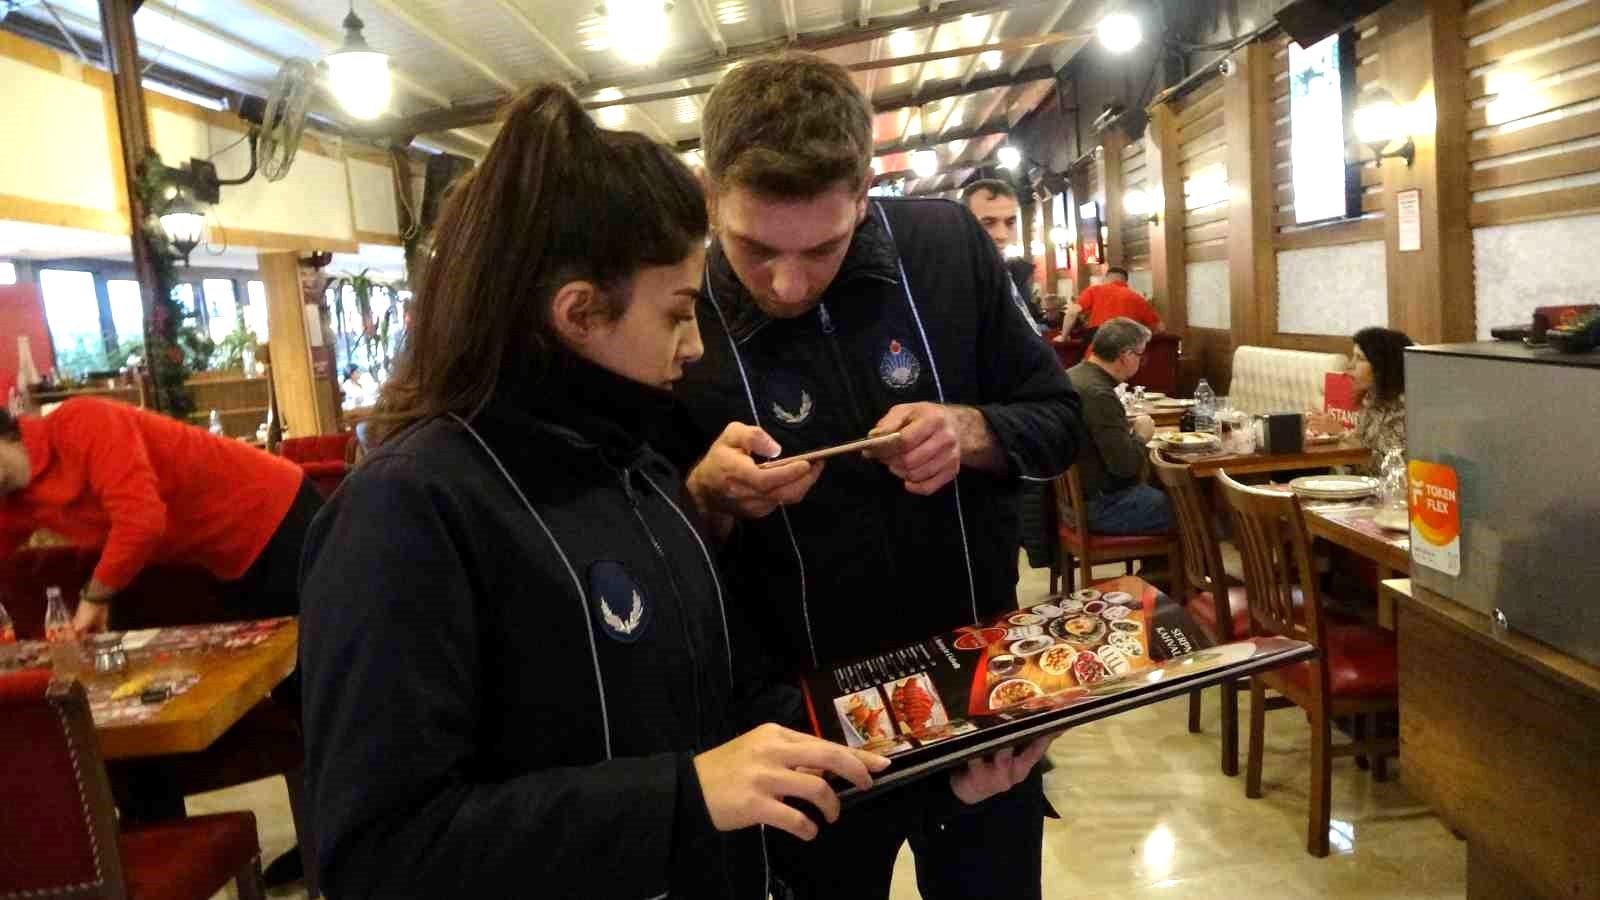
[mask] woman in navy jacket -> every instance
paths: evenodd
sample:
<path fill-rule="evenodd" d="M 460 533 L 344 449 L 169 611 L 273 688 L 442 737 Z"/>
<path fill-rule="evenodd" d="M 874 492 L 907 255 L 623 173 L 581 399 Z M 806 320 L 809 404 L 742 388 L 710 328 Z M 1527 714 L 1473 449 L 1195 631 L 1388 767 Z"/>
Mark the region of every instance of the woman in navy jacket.
<path fill-rule="evenodd" d="M 312 527 L 302 570 L 302 642 L 308 763 L 321 881 L 329 897 L 766 897 L 762 825 L 810 838 L 840 807 L 820 772 L 865 785 L 888 761 L 762 722 L 790 718 L 799 695 L 740 674 L 760 669 L 671 465 L 640 437 L 670 408 L 671 386 L 702 352 L 695 316 L 707 225 L 699 184 L 670 151 L 637 134 L 600 131 L 565 89 L 545 85 L 515 101 L 487 158 L 455 191 L 434 235 L 405 354 L 374 419 L 382 444 L 350 477 Z"/>

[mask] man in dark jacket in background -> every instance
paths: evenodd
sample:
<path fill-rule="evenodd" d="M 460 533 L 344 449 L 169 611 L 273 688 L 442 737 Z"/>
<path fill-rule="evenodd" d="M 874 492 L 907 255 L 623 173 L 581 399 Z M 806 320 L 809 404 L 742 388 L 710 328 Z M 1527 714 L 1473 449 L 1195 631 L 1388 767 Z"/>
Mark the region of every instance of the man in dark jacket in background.
<path fill-rule="evenodd" d="M 813 55 L 789 54 L 742 64 L 719 81 L 704 110 L 704 147 L 715 231 L 699 313 L 706 353 L 677 389 L 686 409 L 676 447 L 694 503 L 727 539 L 725 556 L 738 596 L 786 670 L 820 666 L 921 639 L 1016 607 L 1017 491 L 1022 480 L 1052 479 L 1070 465 L 1083 439 L 1076 396 L 1050 349 L 1033 332 L 988 237 L 961 206 L 943 201 L 869 200 L 872 113 L 845 70 Z M 886 897 L 898 847 L 911 840 L 924 897 L 1039 897 L 1042 820 L 1048 809 L 1035 767 L 1048 739 L 869 801 L 808 846 L 769 835 L 778 897 Z M 761 470 L 759 458 L 788 455 L 892 431 L 902 436 L 895 449 Z"/>
<path fill-rule="evenodd" d="M 1035 323 L 1037 333 L 1043 321 L 1043 312 L 1034 300 L 1033 281 L 1035 270 L 1033 263 L 1022 257 L 1006 259 L 1007 248 L 1017 243 L 1019 238 L 1020 204 L 1016 189 L 1001 179 L 981 179 L 968 185 L 962 192 L 962 202 L 973 214 L 993 242 L 1016 289 L 1018 297 Z"/>

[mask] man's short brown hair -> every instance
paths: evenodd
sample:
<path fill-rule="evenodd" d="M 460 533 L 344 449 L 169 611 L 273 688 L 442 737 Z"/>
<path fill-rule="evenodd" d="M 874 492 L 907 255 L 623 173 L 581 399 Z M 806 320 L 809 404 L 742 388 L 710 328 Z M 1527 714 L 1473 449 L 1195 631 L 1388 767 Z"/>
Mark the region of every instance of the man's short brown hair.
<path fill-rule="evenodd" d="M 992 196 L 998 198 L 1009 198 L 1020 202 L 1016 189 L 1003 180 L 993 178 L 976 180 L 963 190 L 961 197 L 963 204 L 968 203 L 972 197 L 980 192 L 987 192 Z"/>
<path fill-rule="evenodd" d="M 811 53 L 786 52 L 743 62 L 722 77 L 710 94 L 702 115 L 702 150 L 708 175 L 714 184 L 745 187 L 782 198 L 804 198 L 824 193 L 842 182 L 855 189 L 866 181 L 873 152 L 871 107 L 846 69 Z"/>

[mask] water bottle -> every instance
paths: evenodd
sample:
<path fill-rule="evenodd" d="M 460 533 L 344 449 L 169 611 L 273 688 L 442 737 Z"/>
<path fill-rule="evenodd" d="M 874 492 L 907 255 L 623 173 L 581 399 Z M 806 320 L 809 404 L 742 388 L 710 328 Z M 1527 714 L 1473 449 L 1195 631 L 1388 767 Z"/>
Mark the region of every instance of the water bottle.
<path fill-rule="evenodd" d="M 209 432 L 213 435 L 220 437 L 224 437 L 225 433 L 219 411 L 215 409 L 210 411 L 209 420 Z"/>
<path fill-rule="evenodd" d="M 71 618 L 63 602 L 60 587 L 52 586 L 46 590 L 47 604 L 44 622 L 46 639 L 50 644 L 50 653 L 54 669 L 61 674 L 76 675 L 81 666 L 81 660 Z"/>
<path fill-rule="evenodd" d="M 1216 416 L 1215 394 L 1206 379 L 1200 378 L 1194 393 L 1194 406 L 1195 432 L 1217 433 Z"/>

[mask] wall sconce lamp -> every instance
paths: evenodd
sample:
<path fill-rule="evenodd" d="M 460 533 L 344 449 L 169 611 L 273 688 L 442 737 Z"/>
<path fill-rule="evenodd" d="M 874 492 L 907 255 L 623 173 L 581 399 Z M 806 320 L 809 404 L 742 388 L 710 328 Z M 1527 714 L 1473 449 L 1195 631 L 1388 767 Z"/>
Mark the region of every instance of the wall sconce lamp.
<path fill-rule="evenodd" d="M 189 266 L 190 254 L 203 238 L 205 218 L 200 208 L 180 191 L 159 218 L 160 225 L 167 238 L 179 254 L 185 266 Z"/>
<path fill-rule="evenodd" d="M 1151 224 L 1158 224 L 1160 220 L 1160 214 L 1156 211 L 1157 201 L 1150 191 L 1139 188 L 1134 188 L 1125 192 L 1123 200 L 1125 214 L 1135 221 L 1143 220 Z"/>
<path fill-rule="evenodd" d="M 1364 92 L 1354 114 L 1354 126 L 1358 140 L 1368 146 L 1379 163 L 1386 158 L 1403 158 L 1409 168 L 1415 162 L 1415 144 L 1406 127 L 1404 112 L 1387 89 L 1377 86 Z M 1386 150 L 1391 144 L 1404 140 L 1397 150 Z"/>

